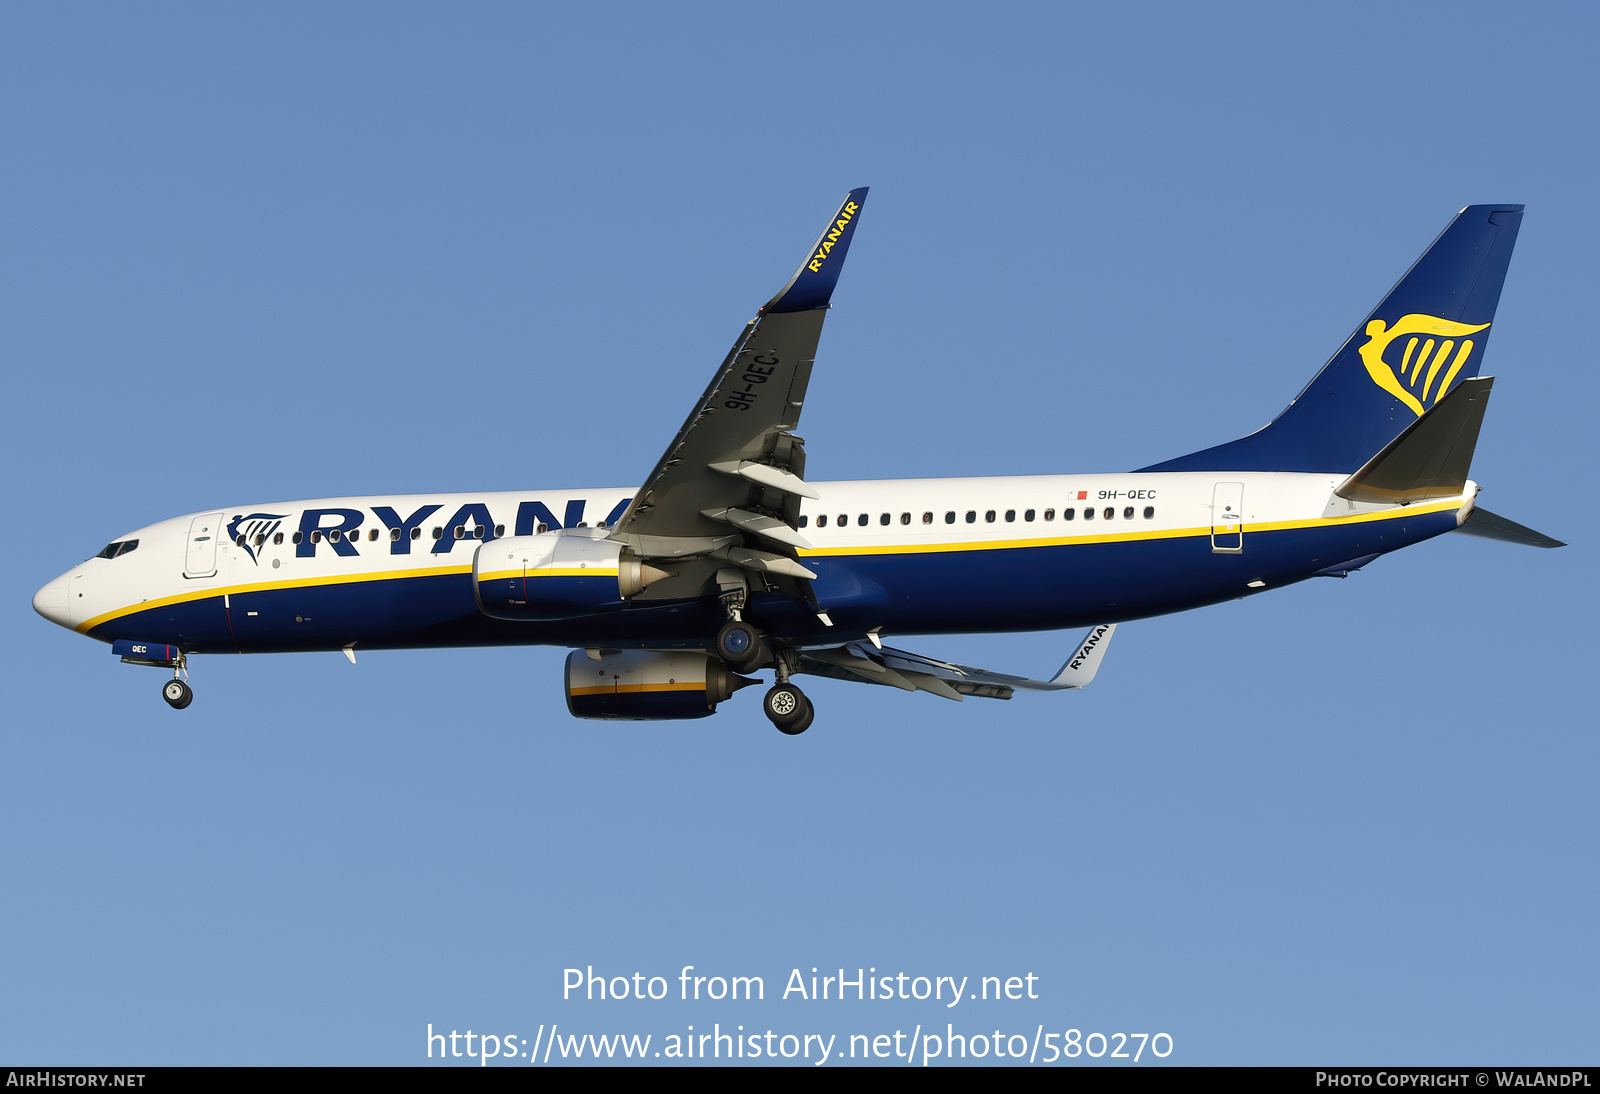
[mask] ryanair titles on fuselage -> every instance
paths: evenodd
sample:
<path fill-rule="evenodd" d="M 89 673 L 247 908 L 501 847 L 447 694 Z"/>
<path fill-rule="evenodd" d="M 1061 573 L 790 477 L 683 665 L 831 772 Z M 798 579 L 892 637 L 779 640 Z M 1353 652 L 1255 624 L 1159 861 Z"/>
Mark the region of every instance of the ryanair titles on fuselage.
<path fill-rule="evenodd" d="M 303 510 L 293 540 L 296 558 L 314 558 L 320 543 L 326 542 L 339 556 L 354 556 L 360 553 L 355 545 L 365 520 L 365 511 L 356 508 L 326 507 Z M 433 554 L 449 554 L 458 539 L 495 539 L 504 534 L 504 526 L 497 526 L 486 502 L 468 502 L 460 505 L 446 523 L 440 525 L 428 551 Z M 419 539 L 422 526 L 443 508 L 438 504 L 422 504 L 407 516 L 388 505 L 373 505 L 370 510 L 391 534 L 387 542 L 390 555 L 411 555 L 413 539 Z M 518 504 L 513 535 L 530 536 L 541 531 L 575 527 L 585 520 L 586 499 L 569 500 L 560 518 L 542 501 L 524 501 Z M 623 498 L 604 519 L 604 525 L 614 524 L 622 515 L 632 498 Z M 483 533 L 472 535 L 473 528 L 483 528 Z"/>

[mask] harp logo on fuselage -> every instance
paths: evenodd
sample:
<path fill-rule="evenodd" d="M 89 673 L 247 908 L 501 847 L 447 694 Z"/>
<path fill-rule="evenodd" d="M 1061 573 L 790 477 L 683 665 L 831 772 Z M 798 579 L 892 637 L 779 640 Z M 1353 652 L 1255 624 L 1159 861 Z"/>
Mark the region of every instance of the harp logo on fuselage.
<path fill-rule="evenodd" d="M 1490 324 L 1470 325 L 1422 314 L 1406 314 L 1391 325 L 1380 319 L 1370 320 L 1366 327 L 1367 341 L 1357 349 L 1367 370 L 1376 384 L 1397 398 L 1419 416 L 1447 392 L 1473 351 L 1475 341 L 1465 336 L 1485 330 Z"/>

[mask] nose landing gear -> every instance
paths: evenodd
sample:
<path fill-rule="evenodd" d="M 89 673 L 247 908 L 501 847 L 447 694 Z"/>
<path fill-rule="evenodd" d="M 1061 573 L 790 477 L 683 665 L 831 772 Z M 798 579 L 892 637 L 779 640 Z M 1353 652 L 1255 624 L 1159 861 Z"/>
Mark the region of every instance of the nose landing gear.
<path fill-rule="evenodd" d="M 173 678 L 162 686 L 162 697 L 172 708 L 181 710 L 190 705 L 193 700 L 193 691 L 184 678 L 187 677 L 187 656 L 180 649 L 173 663 Z"/>
<path fill-rule="evenodd" d="M 184 709 L 192 702 L 193 696 L 192 690 L 187 683 L 180 679 L 174 678 L 163 685 L 162 692 L 163 698 L 173 709 Z"/>

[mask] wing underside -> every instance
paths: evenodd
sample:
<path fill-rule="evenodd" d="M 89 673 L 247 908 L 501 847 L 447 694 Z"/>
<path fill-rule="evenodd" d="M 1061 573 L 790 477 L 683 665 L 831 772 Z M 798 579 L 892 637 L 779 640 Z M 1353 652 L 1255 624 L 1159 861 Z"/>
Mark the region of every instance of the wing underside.
<path fill-rule="evenodd" d="M 906 651 L 859 642 L 823 649 L 807 649 L 801 653 L 802 672 L 853 682 L 876 684 L 908 691 L 924 691 L 958 702 L 969 696 L 1009 700 L 1017 690 L 1046 691 L 1069 690 L 1084 687 L 1093 680 L 1116 625 L 1108 624 L 1094 627 L 1052 680 L 1043 681 L 942 661 Z"/>
<path fill-rule="evenodd" d="M 807 580 L 814 575 L 798 561 L 797 550 L 811 546 L 797 530 L 800 498 L 817 496 L 804 482 L 804 440 L 795 435 L 830 298 L 853 235 L 866 189 L 851 191 L 793 277 L 742 330 L 691 413 L 610 534 L 642 558 L 656 560 L 674 576 L 656 582 L 634 601 L 642 603 L 724 593 L 732 586 L 755 585 L 812 600 Z"/>

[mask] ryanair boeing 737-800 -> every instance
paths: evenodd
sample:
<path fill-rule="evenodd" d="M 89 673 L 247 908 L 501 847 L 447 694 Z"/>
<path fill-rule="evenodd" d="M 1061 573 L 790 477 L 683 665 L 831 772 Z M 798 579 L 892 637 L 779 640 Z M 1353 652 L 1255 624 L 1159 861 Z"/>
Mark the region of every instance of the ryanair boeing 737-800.
<path fill-rule="evenodd" d="M 109 644 L 123 662 L 171 669 L 162 694 L 175 709 L 190 705 L 189 662 L 193 654 L 312 651 L 527 644 L 571 646 L 564 673 L 569 710 L 582 719 L 680 719 L 707 716 L 766 667 L 776 676 L 763 707 L 784 733 L 804 732 L 814 707 L 793 681 L 803 672 L 959 699 L 1084 687 L 1093 677 L 1117 623 L 1252 595 L 1316 576 L 1342 576 L 1387 553 L 1453 530 L 1549 548 L 1560 543 L 1476 506 L 1468 471 L 1493 380 L 1478 375 L 1523 208 L 1488 204 L 1464 208 L 1295 400 L 1269 426 L 1238 440 L 1128 473 L 996 478 L 808 482 L 798 426 L 824 320 L 866 196 L 865 187 L 850 193 L 794 275 L 743 329 L 658 463 L 637 488 L 325 499 L 235 506 L 169 519 L 128 533 L 42 588 L 32 603 L 46 619 Z M 1091 632 L 1052 680 L 1038 681 L 940 661 L 884 645 L 887 636 L 1087 627 Z"/>

